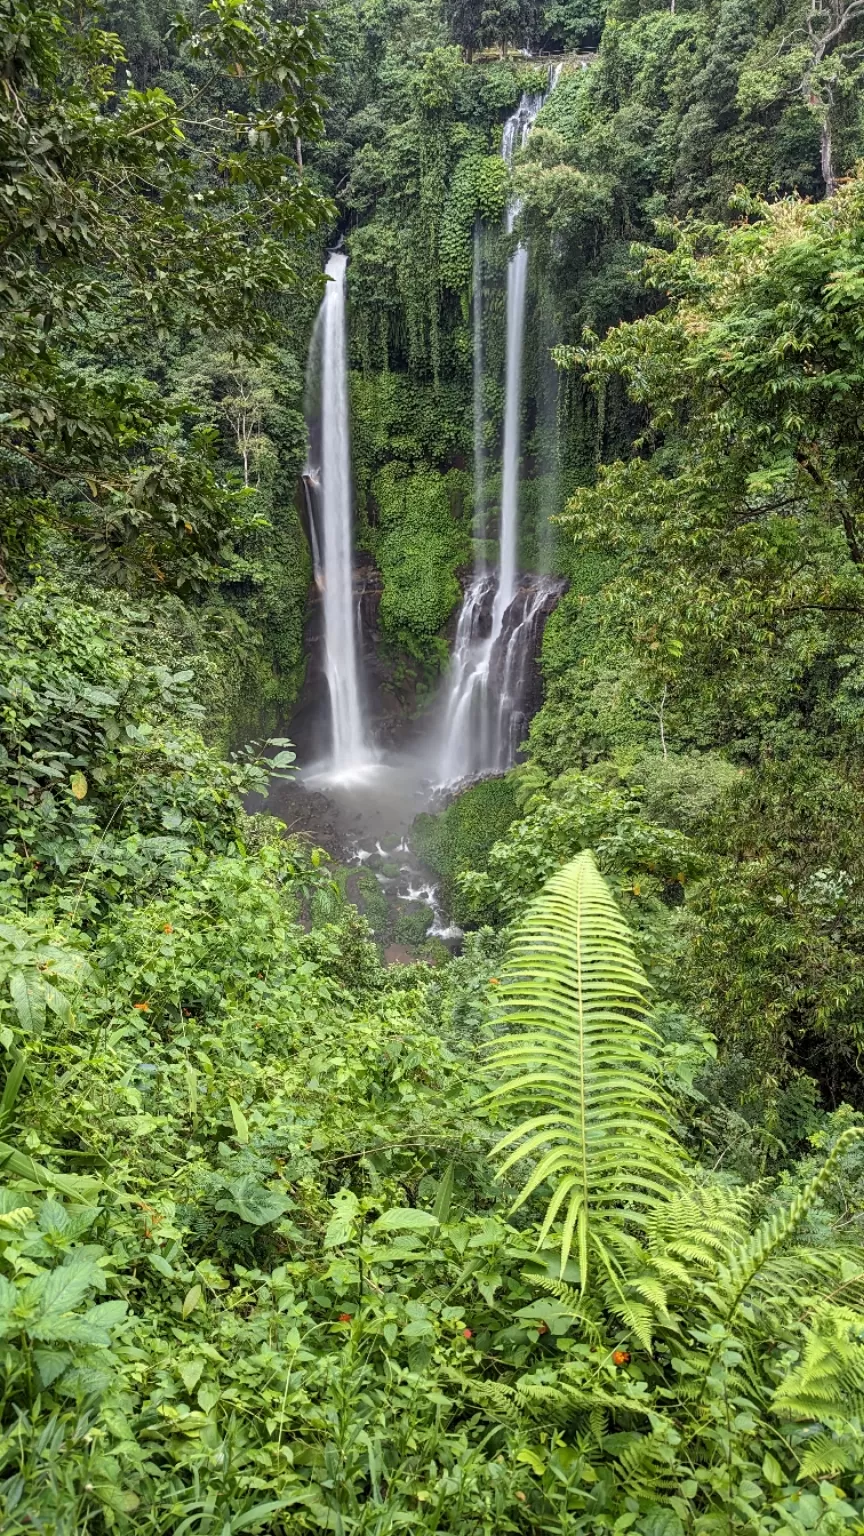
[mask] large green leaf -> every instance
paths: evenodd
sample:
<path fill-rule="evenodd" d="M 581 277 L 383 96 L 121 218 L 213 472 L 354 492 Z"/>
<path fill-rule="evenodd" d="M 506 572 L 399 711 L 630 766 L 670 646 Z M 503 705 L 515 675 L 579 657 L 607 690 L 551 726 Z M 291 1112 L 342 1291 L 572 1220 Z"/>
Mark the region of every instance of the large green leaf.
<path fill-rule="evenodd" d="M 406 1230 L 410 1231 L 427 1230 L 438 1226 L 438 1218 L 430 1212 L 412 1207 L 394 1207 L 384 1212 L 373 1225 L 373 1231 L 385 1231 Z"/>
<path fill-rule="evenodd" d="M 683 1156 L 670 1132 L 667 1106 L 657 1086 L 652 1053 L 655 1038 L 644 1018 L 647 981 L 634 955 L 629 931 L 589 852 L 584 852 L 551 877 L 514 934 L 498 994 L 498 1022 L 508 1030 L 491 1044 L 492 1062 L 506 1079 L 490 1096 L 510 1109 L 527 1107 L 529 1114 L 502 1138 L 492 1155 L 505 1155 L 500 1174 L 527 1158 L 532 1164 L 516 1207 L 542 1187 L 552 1185 L 539 1242 L 560 1222 L 561 1272 L 575 1248 L 585 1289 L 592 1251 L 609 1274 L 616 1268 L 610 1246 L 625 1225 L 642 1226 L 649 1213 L 677 1187 L 683 1172 Z"/>
<path fill-rule="evenodd" d="M 9 981 L 9 990 L 22 1028 L 31 1033 L 38 1033 L 44 1027 L 46 1012 L 44 990 L 35 974 L 16 971 L 11 974 Z"/>
<path fill-rule="evenodd" d="M 93 1287 L 94 1283 L 101 1280 L 101 1274 L 90 1261 L 64 1264 L 34 1279 L 27 1288 L 27 1295 L 39 1300 L 40 1313 L 44 1317 L 59 1317 L 67 1314 L 79 1306 Z"/>
<path fill-rule="evenodd" d="M 258 1183 L 252 1175 L 245 1175 L 229 1184 L 230 1197 L 217 1202 L 216 1209 L 235 1212 L 242 1220 L 256 1226 L 268 1224 L 279 1219 L 292 1205 L 289 1198 Z"/>

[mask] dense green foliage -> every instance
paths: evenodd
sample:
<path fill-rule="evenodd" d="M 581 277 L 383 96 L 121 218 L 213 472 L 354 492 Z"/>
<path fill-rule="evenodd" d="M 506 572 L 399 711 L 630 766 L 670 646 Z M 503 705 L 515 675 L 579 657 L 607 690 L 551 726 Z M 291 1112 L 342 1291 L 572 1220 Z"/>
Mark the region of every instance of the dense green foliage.
<path fill-rule="evenodd" d="M 507 832 L 517 813 L 517 801 L 513 785 L 507 777 L 485 779 L 475 784 L 460 794 L 438 815 L 423 813 L 414 822 L 413 837 L 414 843 L 423 860 L 442 880 L 442 893 L 458 921 L 463 921 L 471 911 L 460 898 L 457 888 L 458 877 L 469 871 L 484 871 L 493 845 Z"/>
<path fill-rule="evenodd" d="M 86 5 L 1 3 L 0 546 L 0 1524 L 5 1532 L 395 1536 L 631 1532 L 636 1536 L 832 1536 L 864 1530 L 864 1093 L 862 1089 L 862 345 L 861 6 L 736 0 L 435 6 L 426 0 L 334 0 L 318 19 L 260 0 L 216 0 L 175 17 L 164 0 L 122 0 L 100 19 Z M 600 45 L 587 69 L 570 58 L 513 173 L 531 259 L 523 411 L 523 560 L 552 563 L 570 584 L 544 635 L 545 698 L 518 768 L 472 787 L 415 825 L 414 842 L 467 936 L 458 957 L 424 941 L 428 907 L 388 912 L 371 864 L 348 877 L 302 832 L 243 808 L 295 755 L 260 722 L 287 708 L 299 685 L 310 560 L 294 497 L 306 445 L 301 393 L 326 225 L 347 240 L 358 541 L 383 578 L 378 629 L 390 661 L 427 683 L 441 669 L 478 518 L 497 501 L 508 178 L 498 152 L 502 119 L 547 70 L 514 50 Z M 474 230 L 482 229 L 487 509 L 472 505 Z M 386 967 L 352 895 L 386 938 L 436 963 Z"/>

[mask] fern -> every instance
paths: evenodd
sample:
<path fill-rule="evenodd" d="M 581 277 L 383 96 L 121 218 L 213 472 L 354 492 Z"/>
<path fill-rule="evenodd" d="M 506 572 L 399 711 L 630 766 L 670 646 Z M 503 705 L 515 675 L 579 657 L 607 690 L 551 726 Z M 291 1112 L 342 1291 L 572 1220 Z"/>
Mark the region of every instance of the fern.
<path fill-rule="evenodd" d="M 597 1309 L 591 1300 L 564 1281 L 547 1276 L 532 1276 L 532 1282 L 556 1298 L 572 1319 L 580 1324 L 584 1335 L 592 1344 L 599 1345 L 602 1341 L 604 1335 Z"/>
<path fill-rule="evenodd" d="M 546 1181 L 553 1185 L 540 1236 L 541 1245 L 560 1217 L 561 1275 L 575 1243 L 583 1293 L 588 1283 L 589 1263 L 598 1261 L 607 1273 L 616 1266 L 604 1239 L 626 1224 L 644 1227 L 654 1210 L 680 1184 L 684 1157 L 670 1133 L 668 1108 L 656 1085 L 651 1053 L 655 1038 L 644 1019 L 647 982 L 632 950 L 630 933 L 589 852 L 583 852 L 549 880 L 515 931 L 499 993 L 499 1018 L 510 1030 L 491 1044 L 493 1065 L 508 1078 L 490 1095 L 512 1109 L 527 1105 L 532 1113 L 499 1141 L 492 1155 L 505 1155 L 499 1177 L 523 1159 L 537 1159 L 513 1207 L 518 1208 Z"/>
<path fill-rule="evenodd" d="M 864 1319 L 857 1311 L 825 1305 L 817 1311 L 812 1328 L 808 1331 L 801 1361 L 786 1377 L 774 1395 L 773 1410 L 789 1418 L 843 1425 L 852 1417 L 864 1418 Z"/>
<path fill-rule="evenodd" d="M 841 1437 L 834 1434 L 816 1434 L 808 1443 L 801 1458 L 799 1475 L 803 1479 L 834 1477 L 846 1471 L 857 1472 L 864 1462 L 864 1435 L 849 1433 Z"/>
<path fill-rule="evenodd" d="M 832 1174 L 837 1163 L 852 1142 L 864 1136 L 864 1129 L 853 1127 L 845 1131 L 839 1138 L 823 1166 L 805 1188 L 801 1190 L 784 1210 L 773 1215 L 761 1224 L 748 1242 L 740 1245 L 732 1253 L 721 1275 L 721 1286 L 726 1300 L 725 1315 L 727 1321 L 732 1318 L 748 1288 L 782 1245 L 796 1230 Z"/>
<path fill-rule="evenodd" d="M 669 1439 L 668 1430 L 633 1437 L 629 1444 L 622 1447 L 618 1454 L 621 1489 L 632 1497 L 662 1500 L 675 1493 L 678 1487 L 678 1475 L 675 1450 Z"/>

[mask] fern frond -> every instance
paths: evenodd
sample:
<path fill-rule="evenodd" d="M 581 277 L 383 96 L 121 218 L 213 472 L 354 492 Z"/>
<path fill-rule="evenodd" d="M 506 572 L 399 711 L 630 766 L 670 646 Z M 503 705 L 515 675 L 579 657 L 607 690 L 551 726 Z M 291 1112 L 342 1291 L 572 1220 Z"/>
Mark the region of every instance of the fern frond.
<path fill-rule="evenodd" d="M 676 1453 L 666 1434 L 661 1431 L 634 1437 L 618 1451 L 617 1461 L 621 1491 L 636 1495 L 641 1499 L 648 1497 L 661 1501 L 676 1493 L 679 1481 L 676 1466 Z"/>
<path fill-rule="evenodd" d="M 835 1435 L 817 1434 L 809 1441 L 801 1458 L 799 1475 L 802 1480 L 837 1476 L 847 1471 L 856 1472 L 864 1463 L 864 1435 L 841 1437 Z"/>
<path fill-rule="evenodd" d="M 561 1274 L 575 1247 L 584 1292 L 588 1282 L 589 1254 L 597 1259 L 605 1231 L 630 1225 L 642 1230 L 654 1212 L 680 1186 L 684 1155 L 671 1135 L 668 1108 L 657 1086 L 652 1059 L 655 1037 L 644 1018 L 647 982 L 633 952 L 629 931 L 589 852 L 584 852 L 550 878 L 515 932 L 497 996 L 499 1021 L 509 1030 L 490 1045 L 493 1066 L 506 1077 L 490 1098 L 535 1111 L 501 1139 L 491 1155 L 506 1155 L 499 1176 L 527 1157 L 537 1159 L 516 1202 L 521 1205 L 546 1181 L 553 1183 L 541 1239 L 561 1220 Z"/>
<path fill-rule="evenodd" d="M 864 1412 L 864 1318 L 849 1309 L 824 1306 L 818 1312 L 806 1337 L 802 1358 L 777 1389 L 773 1401 L 774 1411 L 786 1417 L 834 1425 L 846 1423 L 852 1416 L 860 1418 Z"/>
<path fill-rule="evenodd" d="M 805 1188 L 798 1193 L 786 1209 L 770 1217 L 759 1226 L 748 1243 L 741 1245 L 731 1256 L 720 1277 L 727 1304 L 726 1319 L 732 1317 L 750 1284 L 776 1251 L 796 1230 L 832 1174 L 837 1163 L 853 1141 L 864 1137 L 864 1127 L 849 1127 L 839 1138 L 824 1165 Z"/>
<path fill-rule="evenodd" d="M 647 1225 L 648 1245 L 652 1256 L 668 1255 L 688 1265 L 695 1265 L 698 1271 L 715 1271 L 732 1249 L 746 1238 L 749 1232 L 748 1218 L 750 1202 L 749 1193 L 708 1187 L 679 1194 L 653 1212 Z"/>
<path fill-rule="evenodd" d="M 590 1342 L 598 1345 L 602 1342 L 604 1335 L 597 1316 L 591 1307 L 590 1302 L 577 1290 L 565 1282 L 548 1276 L 532 1277 L 532 1282 L 557 1299 L 570 1317 L 581 1325 L 586 1337 Z"/>
<path fill-rule="evenodd" d="M 486 1381 L 471 1378 L 453 1373 L 451 1379 L 455 1379 L 468 1399 L 487 1413 L 505 1423 L 517 1424 L 521 1417 L 514 1389 L 505 1383 Z"/>

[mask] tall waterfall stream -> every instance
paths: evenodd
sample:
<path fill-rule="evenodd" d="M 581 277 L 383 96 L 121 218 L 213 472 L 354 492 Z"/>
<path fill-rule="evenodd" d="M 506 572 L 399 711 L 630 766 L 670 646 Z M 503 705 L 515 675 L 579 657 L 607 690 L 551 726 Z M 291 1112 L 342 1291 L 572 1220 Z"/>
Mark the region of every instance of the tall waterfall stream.
<path fill-rule="evenodd" d="M 522 372 L 528 264 L 528 250 L 520 240 L 510 257 L 507 268 L 505 385 L 498 568 L 494 575 L 487 570 L 484 542 L 459 615 L 446 696 L 438 758 L 438 781 L 445 786 L 510 767 L 527 723 L 521 703 L 541 624 L 560 593 L 561 583 L 553 578 L 519 580 L 519 475 L 521 440 Z M 485 527 L 485 464 L 482 446 L 482 416 L 477 417 L 483 401 L 482 248 L 475 229 L 473 322 L 474 326 L 475 502 Z M 502 130 L 501 156 L 510 167 L 517 149 L 524 147 L 540 109 L 557 82 L 557 69 L 545 94 L 525 94 Z M 507 206 L 507 232 L 512 235 L 521 207 L 516 197 Z"/>
<path fill-rule="evenodd" d="M 310 459 L 305 480 L 313 490 L 312 543 L 315 577 L 322 594 L 324 618 L 324 662 L 329 694 L 331 733 L 329 770 L 335 777 L 369 764 L 371 756 L 363 715 L 360 675 L 357 660 L 357 618 L 353 596 L 353 492 L 351 466 L 347 355 L 346 280 L 347 256 L 334 251 L 324 269 L 329 280 L 314 329 L 309 368 L 319 374 L 318 439 L 317 464 Z"/>
<path fill-rule="evenodd" d="M 474 233 L 472 324 L 474 353 L 474 501 L 475 565 L 457 619 L 451 662 L 438 707 L 431 710 L 411 748 L 384 756 L 370 739 L 362 678 L 360 622 L 354 582 L 353 494 L 351 475 L 347 331 L 348 259 L 338 250 L 326 262 L 327 286 L 316 322 L 310 354 L 308 398 L 310 457 L 304 477 L 314 569 L 323 615 L 322 655 L 329 725 L 326 750 L 315 761 L 302 763 L 297 786 L 273 785 L 269 805 L 289 823 L 309 829 L 362 879 L 372 874 L 392 907 L 414 913 L 429 935 L 455 941 L 460 935 L 441 914 L 435 884 L 411 852 L 410 831 L 415 815 L 463 783 L 506 770 L 513 763 L 526 731 L 528 698 L 542 626 L 563 588 L 560 578 L 519 572 L 519 519 L 523 355 L 529 250 L 519 241 L 510 255 L 506 280 L 506 354 L 497 563 L 488 561 L 485 447 L 484 443 L 483 230 L 478 220 Z M 500 153 L 508 165 L 525 142 L 547 95 L 525 95 L 504 126 Z M 521 207 L 513 198 L 506 215 L 507 234 L 513 234 Z"/>

